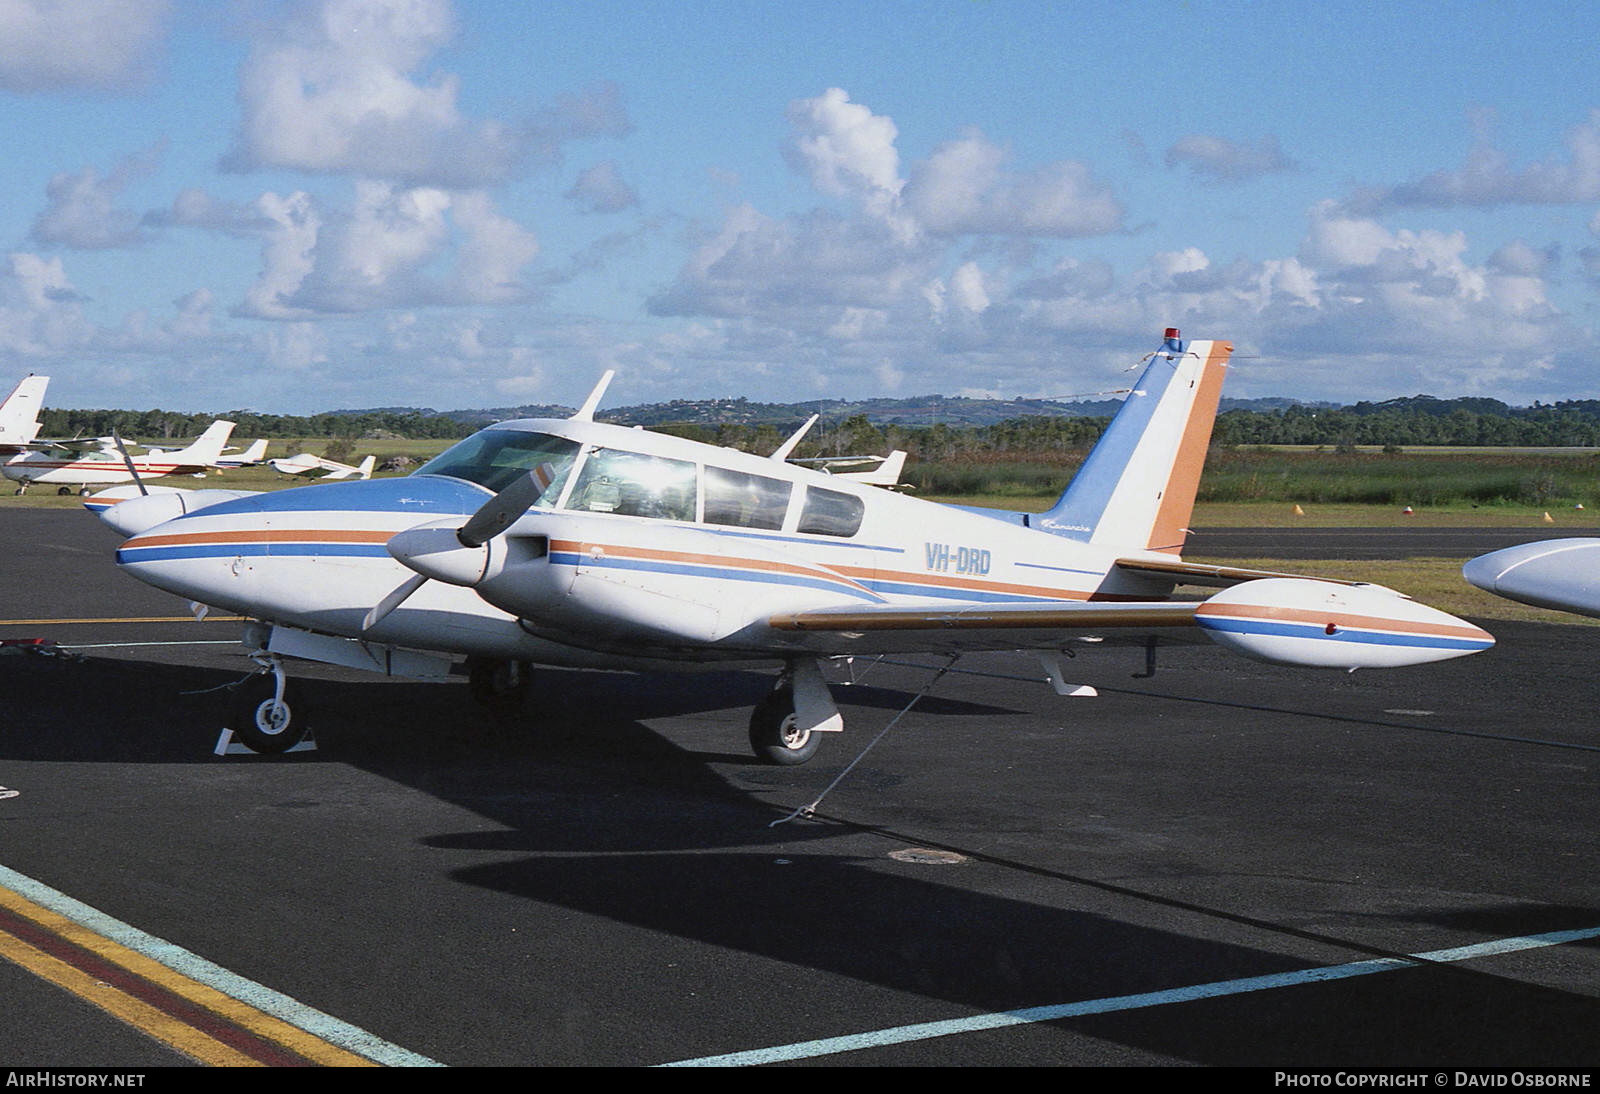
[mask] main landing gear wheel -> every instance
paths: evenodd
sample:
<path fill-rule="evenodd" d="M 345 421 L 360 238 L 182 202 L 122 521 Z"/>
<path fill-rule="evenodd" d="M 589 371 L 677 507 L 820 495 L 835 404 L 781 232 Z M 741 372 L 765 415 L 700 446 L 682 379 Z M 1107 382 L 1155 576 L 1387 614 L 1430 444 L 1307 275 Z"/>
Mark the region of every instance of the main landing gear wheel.
<path fill-rule="evenodd" d="M 805 763 L 816 753 L 821 743 L 821 734 L 799 727 L 795 713 L 792 686 L 785 685 L 774 690 L 755 707 L 751 716 L 749 730 L 750 743 L 757 756 L 773 764 L 791 766 Z"/>
<path fill-rule="evenodd" d="M 305 738 L 308 728 L 305 705 L 298 688 L 286 681 L 282 701 L 277 700 L 277 686 L 274 674 L 267 673 L 249 677 L 239 686 L 233 703 L 229 725 L 235 738 L 254 752 L 266 754 L 282 753 L 297 745 Z"/>
<path fill-rule="evenodd" d="M 532 674 L 529 666 L 521 662 L 468 658 L 467 666 L 470 693 L 476 702 L 493 710 L 508 711 L 520 709 L 530 685 Z"/>

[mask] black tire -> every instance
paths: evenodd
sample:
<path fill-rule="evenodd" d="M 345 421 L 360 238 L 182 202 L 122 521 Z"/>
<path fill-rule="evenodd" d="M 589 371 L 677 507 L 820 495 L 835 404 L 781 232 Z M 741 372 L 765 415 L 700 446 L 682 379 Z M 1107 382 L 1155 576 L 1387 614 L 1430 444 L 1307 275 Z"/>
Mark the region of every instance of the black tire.
<path fill-rule="evenodd" d="M 817 752 L 821 743 L 821 733 L 799 730 L 796 725 L 792 687 L 786 685 L 776 689 L 761 701 L 752 712 L 749 729 L 749 737 L 752 748 L 758 757 L 772 764 L 790 766 L 804 764 Z"/>
<path fill-rule="evenodd" d="M 524 663 L 487 659 L 469 658 L 467 665 L 470 692 L 476 702 L 489 709 L 500 712 L 513 712 L 521 709 L 531 684 L 531 667 Z"/>
<path fill-rule="evenodd" d="M 263 754 L 275 754 L 285 752 L 305 739 L 308 729 L 305 705 L 298 688 L 286 682 L 282 704 L 275 703 L 276 685 L 274 676 L 269 673 L 250 677 L 238 687 L 232 706 L 229 725 L 234 737 L 252 751 Z"/>

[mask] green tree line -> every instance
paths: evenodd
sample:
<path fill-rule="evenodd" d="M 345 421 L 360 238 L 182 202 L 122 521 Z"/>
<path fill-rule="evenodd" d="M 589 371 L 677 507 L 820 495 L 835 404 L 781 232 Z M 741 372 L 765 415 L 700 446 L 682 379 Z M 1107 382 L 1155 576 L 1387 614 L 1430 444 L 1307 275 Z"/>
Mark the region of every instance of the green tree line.
<path fill-rule="evenodd" d="M 1438 400 L 1420 397 L 1377 404 L 1362 403 L 1340 408 L 1293 406 L 1280 411 L 1230 410 L 1219 415 L 1213 435 L 1213 445 L 1409 446 L 1600 447 L 1600 400 L 1513 408 L 1485 399 Z M 798 452 L 808 456 L 882 454 L 893 449 L 905 449 L 914 461 L 981 460 L 1050 460 L 1093 445 L 1109 421 L 1109 416 L 1021 416 L 990 425 L 874 423 L 865 413 L 817 423 Z M 447 416 L 421 411 L 374 411 L 293 416 L 234 411 L 218 415 L 163 411 L 45 409 L 41 412 L 42 436 L 109 435 L 112 431 L 148 441 L 195 437 L 217 416 L 236 422 L 235 437 L 289 437 L 451 439 L 469 435 L 477 426 Z M 792 420 L 754 423 L 656 425 L 657 429 L 710 443 L 754 451 L 772 451 L 805 419 L 799 415 Z M 605 419 L 635 425 L 624 408 Z"/>

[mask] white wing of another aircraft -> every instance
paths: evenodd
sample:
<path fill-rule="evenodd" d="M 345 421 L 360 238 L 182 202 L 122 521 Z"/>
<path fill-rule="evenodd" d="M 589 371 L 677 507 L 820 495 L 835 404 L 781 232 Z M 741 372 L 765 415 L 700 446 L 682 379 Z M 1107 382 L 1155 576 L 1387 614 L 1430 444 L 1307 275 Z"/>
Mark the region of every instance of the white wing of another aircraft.
<path fill-rule="evenodd" d="M 1463 566 L 1463 576 L 1472 585 L 1516 602 L 1589 616 L 1600 616 L 1600 538 L 1565 538 L 1517 545 L 1474 558 Z"/>
<path fill-rule="evenodd" d="M 715 663 L 779 664 L 773 691 L 752 713 L 748 735 L 757 754 L 776 763 L 803 763 L 843 721 L 820 669 L 828 658 L 901 652 L 1035 651 L 1059 689 L 1061 654 L 1136 642 L 1152 661 L 1157 643 L 1212 640 L 1245 656 L 1282 664 L 1345 669 L 1419 664 L 1486 650 L 1494 640 L 1478 627 L 1383 588 L 1184 562 L 1181 555 L 1232 345 L 1218 341 L 1185 341 L 1170 329 L 1101 439 L 1052 509 L 1028 513 L 936 504 L 785 461 L 793 441 L 766 457 L 592 420 L 599 389 L 573 418 L 503 422 L 472 435 L 406 477 L 343 482 L 198 503 L 157 493 L 106 507 L 101 518 L 130 537 L 116 553 L 123 570 L 159 588 L 258 620 L 247 639 L 274 671 L 244 688 L 229 726 L 252 748 L 277 752 L 304 734 L 303 714 L 280 660 L 297 657 L 400 674 L 442 673 L 463 656 L 474 693 L 491 696 L 528 681 L 539 664 L 608 669 L 696 669 Z M 1202 600 L 1172 600 L 1179 583 L 1223 588 Z"/>

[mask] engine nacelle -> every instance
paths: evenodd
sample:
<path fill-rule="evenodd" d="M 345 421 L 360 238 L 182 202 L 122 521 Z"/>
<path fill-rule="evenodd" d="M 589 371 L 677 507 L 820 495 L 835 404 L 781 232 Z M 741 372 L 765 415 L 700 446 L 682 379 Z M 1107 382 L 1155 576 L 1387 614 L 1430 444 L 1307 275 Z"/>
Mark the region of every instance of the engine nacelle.
<path fill-rule="evenodd" d="M 209 506 L 253 495 L 260 492 L 222 489 L 193 490 L 161 486 L 135 486 L 116 487 L 96 493 L 84 501 L 85 508 L 97 514 L 103 522 L 124 536 L 133 536 L 168 521 Z"/>
<path fill-rule="evenodd" d="M 386 549 L 392 557 L 417 573 L 429 578 L 449 584 L 471 588 L 488 576 L 495 561 L 494 554 L 489 543 L 473 547 L 464 546 L 459 538 L 460 518 L 448 518 L 440 521 L 419 525 L 397 533 L 386 543 Z"/>
<path fill-rule="evenodd" d="M 1397 667 L 1443 660 L 1489 649 L 1495 641 L 1488 633 L 1470 623 L 1377 586 L 1339 584 L 1300 578 L 1272 578 L 1245 582 L 1212 596 L 1195 611 L 1196 622 L 1219 644 L 1254 659 L 1285 665 L 1338 668 Z"/>

